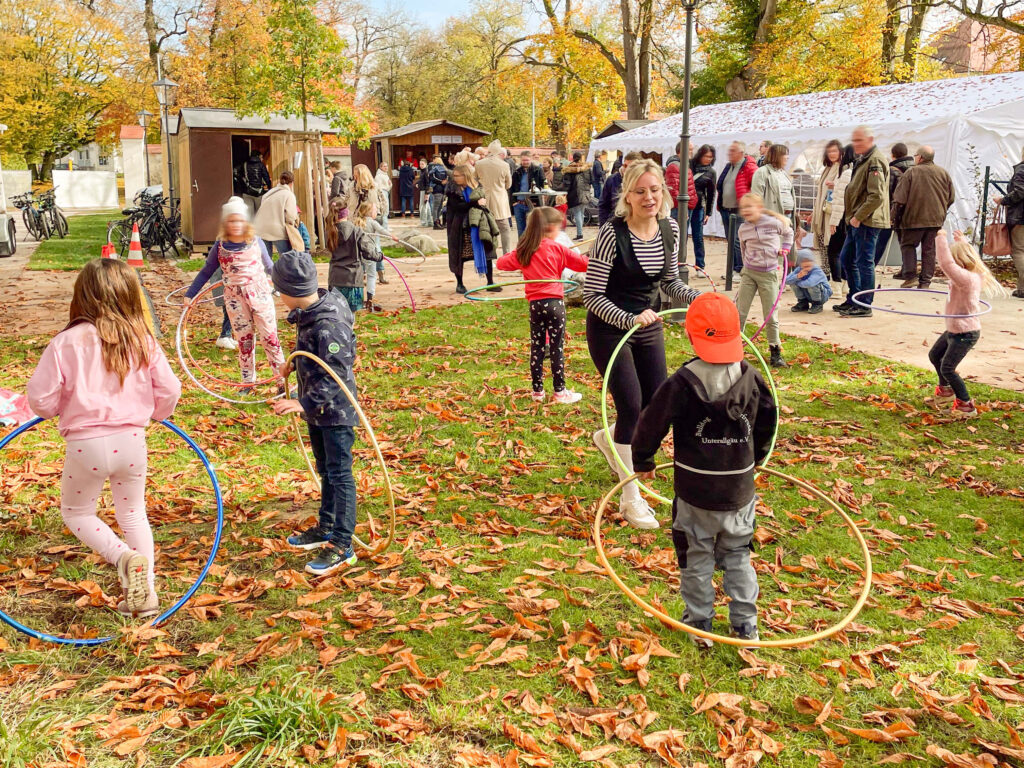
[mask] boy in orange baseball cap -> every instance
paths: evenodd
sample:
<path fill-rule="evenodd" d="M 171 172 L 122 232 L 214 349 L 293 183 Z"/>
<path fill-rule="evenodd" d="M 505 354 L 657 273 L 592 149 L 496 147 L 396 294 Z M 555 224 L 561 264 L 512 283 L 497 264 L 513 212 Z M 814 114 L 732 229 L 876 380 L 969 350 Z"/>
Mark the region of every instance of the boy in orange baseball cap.
<path fill-rule="evenodd" d="M 776 406 L 770 390 L 760 374 L 744 361 L 738 311 L 724 294 L 703 293 L 690 304 L 684 327 L 697 355 L 663 383 L 642 412 L 632 442 L 633 467 L 650 479 L 654 476 L 654 456 L 671 426 L 674 438 L 674 502 L 672 534 L 680 570 L 680 591 L 686 605 L 682 623 L 711 632 L 715 595 L 712 577 L 716 564 L 724 571 L 723 588 L 730 598 L 729 613 L 733 636 L 749 640 L 758 640 L 756 603 L 759 591 L 749 549 L 755 526 L 754 470 L 768 455 L 776 418 Z M 712 642 L 695 637 L 697 644 L 709 648 Z"/>

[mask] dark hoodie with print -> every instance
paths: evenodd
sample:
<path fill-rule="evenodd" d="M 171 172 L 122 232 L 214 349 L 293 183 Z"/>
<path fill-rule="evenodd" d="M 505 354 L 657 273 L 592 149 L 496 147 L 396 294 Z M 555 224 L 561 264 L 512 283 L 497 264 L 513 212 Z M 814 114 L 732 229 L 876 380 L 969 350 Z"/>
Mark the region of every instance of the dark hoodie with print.
<path fill-rule="evenodd" d="M 732 511 L 747 505 L 754 497 L 754 469 L 768 454 L 776 419 L 776 406 L 770 390 L 760 375 L 743 360 L 738 379 L 720 397 L 711 399 L 700 377 L 685 364 L 661 385 L 641 414 L 632 441 L 633 467 L 638 472 L 651 471 L 655 466 L 654 457 L 670 427 L 673 431 L 675 460 L 674 485 L 675 495 L 692 506 L 713 511 Z"/>
<path fill-rule="evenodd" d="M 353 368 L 356 358 L 356 342 L 353 328 L 354 318 L 347 302 L 337 294 L 319 289 L 320 300 L 305 309 L 293 309 L 288 316 L 288 322 L 296 325 L 296 351 L 305 351 L 317 356 L 329 365 L 344 383 L 353 397 L 357 397 Z M 359 422 L 355 409 L 332 377 L 318 363 L 300 356 L 295 358 L 294 363 L 298 384 L 298 398 L 304 410 L 304 418 L 308 423 L 318 427 L 357 426 Z"/>

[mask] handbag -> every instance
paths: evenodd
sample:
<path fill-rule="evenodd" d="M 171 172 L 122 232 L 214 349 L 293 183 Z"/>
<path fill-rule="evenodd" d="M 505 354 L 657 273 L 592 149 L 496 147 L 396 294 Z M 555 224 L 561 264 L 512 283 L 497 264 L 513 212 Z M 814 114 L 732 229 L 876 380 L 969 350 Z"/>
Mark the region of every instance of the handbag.
<path fill-rule="evenodd" d="M 286 223 L 285 225 L 285 229 L 291 248 L 297 251 L 304 251 L 306 250 L 304 241 L 298 228 L 292 224 Z"/>
<path fill-rule="evenodd" d="M 984 232 L 984 238 L 983 251 L 984 255 L 996 257 L 1007 256 L 1011 254 L 1011 244 L 1009 227 L 1004 221 L 1004 206 L 998 205 L 992 220 L 987 225 Z"/>

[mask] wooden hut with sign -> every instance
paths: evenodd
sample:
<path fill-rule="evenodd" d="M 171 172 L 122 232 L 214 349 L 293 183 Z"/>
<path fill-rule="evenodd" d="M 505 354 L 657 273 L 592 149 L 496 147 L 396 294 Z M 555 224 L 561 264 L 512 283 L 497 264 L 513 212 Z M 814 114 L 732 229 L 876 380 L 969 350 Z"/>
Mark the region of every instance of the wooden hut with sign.
<path fill-rule="evenodd" d="M 205 251 L 214 242 L 219 228 L 221 205 L 235 193 L 235 171 L 255 150 L 260 152 L 274 185 L 282 172 L 290 171 L 295 175 L 294 190 L 302 220 L 314 237 L 323 231 L 327 200 L 321 139 L 322 135 L 338 133 L 324 120 L 309 114 L 305 131 L 301 119 L 272 116 L 267 120 L 259 117 L 240 118 L 230 109 L 202 108 L 181 108 L 175 131 L 173 126 L 172 156 L 175 192 L 179 196 L 183 234 L 197 250 Z"/>
<path fill-rule="evenodd" d="M 429 162 L 433 155 L 438 154 L 446 159 L 467 146 L 474 147 L 487 143 L 484 139 L 491 134 L 486 131 L 439 119 L 414 122 L 382 133 L 370 138 L 370 146 L 364 149 L 353 143 L 351 157 L 353 165 L 363 163 L 374 172 L 381 161 L 388 163 L 392 176 L 397 178 L 397 169 L 402 161 L 408 160 L 415 165 L 422 156 Z M 394 184 L 392 191 L 392 210 L 399 207 L 398 184 Z"/>

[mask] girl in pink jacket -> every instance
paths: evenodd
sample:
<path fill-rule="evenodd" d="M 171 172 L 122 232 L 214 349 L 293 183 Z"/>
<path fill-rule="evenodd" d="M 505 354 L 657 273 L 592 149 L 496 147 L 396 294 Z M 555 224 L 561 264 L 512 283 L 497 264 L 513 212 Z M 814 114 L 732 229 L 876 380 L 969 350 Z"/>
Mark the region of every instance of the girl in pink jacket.
<path fill-rule="evenodd" d="M 937 262 L 949 280 L 949 288 L 944 315 L 975 315 L 980 311 L 979 298 L 984 293 L 991 296 L 1004 296 L 1005 291 L 983 262 L 976 249 L 968 243 L 961 232 L 956 230 L 951 248 L 943 231 L 936 239 L 936 252 Z M 978 412 L 970 396 L 963 378 L 957 373 L 957 367 L 981 337 L 981 316 L 969 317 L 947 317 L 945 331 L 936 341 L 929 352 L 929 358 L 937 373 L 938 381 L 934 394 L 934 403 L 940 407 L 952 405 L 952 415 L 967 418 L 976 416 Z"/>
<path fill-rule="evenodd" d="M 85 265 L 74 286 L 69 325 L 48 344 L 27 386 L 27 396 L 34 412 L 45 419 L 59 416 L 59 430 L 67 444 L 61 491 L 61 517 L 72 533 L 116 568 L 124 596 L 117 608 L 124 615 L 146 618 L 159 611 L 154 582 L 154 542 L 145 507 L 146 454 L 145 429 L 151 420 L 164 420 L 173 413 L 182 388 L 144 320 L 140 284 L 135 271 L 116 259 L 97 259 Z M 117 521 L 125 537 L 123 541 L 96 515 L 97 500 L 109 478 Z"/>
<path fill-rule="evenodd" d="M 546 355 L 550 358 L 553 383 L 553 403 L 570 404 L 580 401 L 582 395 L 566 388 L 563 350 L 566 322 L 563 284 L 559 282 L 526 284 L 525 291 L 530 309 L 531 343 L 530 367 L 534 402 L 542 402 L 545 396 L 543 381 L 543 360 Z M 497 269 L 505 271 L 522 271 L 524 279 L 560 281 L 565 268 L 580 272 L 587 271 L 588 259 L 556 242 L 562 231 L 562 217 L 560 212 L 550 207 L 538 207 L 529 213 L 527 225 L 514 250 L 501 256 L 497 262 Z"/>

